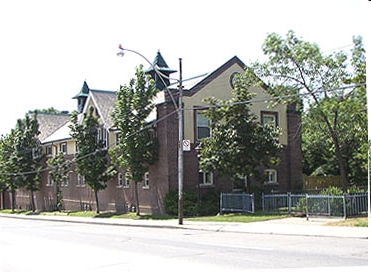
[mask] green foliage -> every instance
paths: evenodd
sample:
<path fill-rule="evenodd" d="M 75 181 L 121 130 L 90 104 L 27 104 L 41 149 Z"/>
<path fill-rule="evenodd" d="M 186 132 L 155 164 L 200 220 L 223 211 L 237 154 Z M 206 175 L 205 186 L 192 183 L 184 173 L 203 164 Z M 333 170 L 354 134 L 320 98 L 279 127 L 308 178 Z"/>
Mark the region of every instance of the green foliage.
<path fill-rule="evenodd" d="M 263 165 L 265 166 L 276 163 L 276 155 L 282 149 L 278 138 L 281 130 L 270 125 L 263 125 L 258 122 L 256 116 L 251 113 L 250 106 L 246 101 L 250 101 L 254 95 L 249 89 L 256 78 L 249 69 L 244 75 L 237 77 L 231 100 L 225 101 L 210 97 L 204 100 L 211 106 L 202 112 L 211 122 L 212 137 L 202 139 L 202 147 L 200 159 L 200 168 L 206 172 L 211 172 L 217 170 L 219 173 L 228 175 L 236 180 L 246 176 L 248 177 L 254 175 L 258 166 Z"/>
<path fill-rule="evenodd" d="M 48 159 L 47 163 L 49 168 L 50 168 L 49 175 L 51 179 L 55 185 L 56 189 L 56 208 L 60 211 L 63 205 L 63 200 L 62 193 L 60 187 L 62 182 L 66 182 L 68 179 L 68 173 L 70 169 L 71 163 L 71 161 L 67 161 L 64 156 L 62 152 L 61 152 L 49 159 Z"/>
<path fill-rule="evenodd" d="M 153 100 L 158 92 L 152 79 L 144 73 L 142 65 L 136 69 L 136 79 L 131 79 L 129 85 L 121 86 L 117 94 L 117 101 L 112 115 L 115 125 L 120 132 L 119 137 L 119 142 L 116 147 L 111 150 L 111 155 L 115 164 L 126 169 L 126 175 L 135 182 L 135 189 L 137 214 L 139 215 L 139 204 L 137 187 L 137 183 L 142 181 L 145 173 L 149 171 L 149 166 L 153 164 L 156 160 L 158 155 L 158 143 L 153 130 L 148 122 L 148 118 L 155 106 Z"/>
<path fill-rule="evenodd" d="M 325 189 L 321 190 L 319 194 L 322 195 L 339 196 L 343 195 L 343 190 L 340 188 L 334 186 L 330 186 L 332 187 L 329 187 Z"/>
<path fill-rule="evenodd" d="M 76 141 L 78 151 L 75 156 L 76 169 L 79 174 L 84 177 L 85 181 L 95 194 L 97 214 L 99 211 L 99 206 L 98 191 L 105 189 L 107 186 L 107 181 L 111 179 L 116 173 L 116 171 L 110 163 L 107 150 L 104 146 L 103 143 L 97 140 L 98 131 L 99 125 L 98 118 L 94 116 L 94 108 L 90 107 L 88 112 L 84 117 L 81 124 L 78 119 L 78 115 L 75 111 L 71 117 L 71 135 Z"/>
<path fill-rule="evenodd" d="M 218 193 L 214 192 L 208 192 L 210 193 L 203 194 L 201 197 L 200 204 L 198 208 L 198 215 L 202 216 L 209 215 L 215 215 L 219 213 L 220 209 L 220 197 Z"/>
<path fill-rule="evenodd" d="M 197 215 L 197 211 L 198 207 L 197 202 L 197 195 L 195 192 L 185 191 L 183 193 L 183 214 L 188 217 L 195 216 Z M 164 200 L 165 212 L 169 215 L 177 215 L 178 213 L 178 191 L 171 191 L 165 196 Z"/>
<path fill-rule="evenodd" d="M 35 211 L 34 192 L 39 189 L 40 177 L 40 172 L 42 168 L 42 164 L 41 162 L 43 158 L 41 146 L 38 137 L 39 132 L 38 128 L 37 111 L 32 114 L 26 114 L 24 119 L 19 119 L 16 126 L 7 139 L 6 148 L 7 148 L 5 157 L 9 159 L 5 166 L 9 173 L 13 173 L 8 181 L 8 184 L 12 192 L 12 206 L 14 209 L 14 195 L 17 188 L 23 187 L 30 191 L 31 207 L 33 212 Z"/>
<path fill-rule="evenodd" d="M 309 107 L 303 118 L 303 148 L 305 160 L 305 173 L 310 174 L 341 174 L 344 189 L 349 181 L 353 183 L 365 183 L 366 159 L 367 148 L 366 103 L 365 73 L 366 69 L 365 54 L 361 37 L 353 38 L 354 46 L 351 59 L 346 52 L 341 51 L 327 55 L 323 55 L 318 45 L 304 41 L 297 37 L 293 31 L 289 31 L 285 38 L 275 33 L 269 34 L 263 45 L 263 51 L 269 59 L 263 63 L 255 62 L 251 66 L 254 72 L 267 86 L 272 95 L 278 98 L 275 102 L 290 103 L 294 102 L 301 106 L 301 99 L 298 94 L 306 95 L 301 96 Z M 254 85 L 262 85 L 257 81 Z M 356 172 L 360 174 L 358 179 Z"/>

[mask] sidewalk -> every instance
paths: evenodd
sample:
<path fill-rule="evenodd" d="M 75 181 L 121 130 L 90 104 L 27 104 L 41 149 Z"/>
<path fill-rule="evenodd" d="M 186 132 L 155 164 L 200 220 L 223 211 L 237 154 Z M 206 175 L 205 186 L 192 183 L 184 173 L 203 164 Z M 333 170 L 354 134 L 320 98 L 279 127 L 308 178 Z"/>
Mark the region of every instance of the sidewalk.
<path fill-rule="evenodd" d="M 138 220 L 126 219 L 104 218 L 79 217 L 67 216 L 22 215 L 7 214 L 0 214 L 0 218 L 5 217 L 36 220 L 43 220 L 59 222 L 81 223 L 137 227 L 159 228 L 186 229 L 221 232 L 234 232 L 256 234 L 296 235 L 305 236 L 314 236 L 352 238 L 357 238 L 368 239 L 368 228 L 362 227 L 350 227 L 326 226 L 327 223 L 342 220 L 331 218 L 309 218 L 311 219 L 293 217 L 259 222 L 249 223 L 212 222 L 199 222 L 184 220 L 183 225 L 179 225 L 177 220 Z"/>

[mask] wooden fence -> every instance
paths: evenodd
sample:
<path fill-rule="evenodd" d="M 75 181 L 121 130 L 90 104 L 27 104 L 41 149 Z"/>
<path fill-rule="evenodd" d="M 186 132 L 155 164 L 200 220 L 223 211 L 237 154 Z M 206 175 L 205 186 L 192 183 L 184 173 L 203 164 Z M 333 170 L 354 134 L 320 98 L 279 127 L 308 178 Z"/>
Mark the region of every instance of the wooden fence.
<path fill-rule="evenodd" d="M 322 189 L 327 188 L 332 186 L 342 188 L 341 177 L 339 176 L 304 176 L 303 179 L 303 190 L 305 191 Z"/>

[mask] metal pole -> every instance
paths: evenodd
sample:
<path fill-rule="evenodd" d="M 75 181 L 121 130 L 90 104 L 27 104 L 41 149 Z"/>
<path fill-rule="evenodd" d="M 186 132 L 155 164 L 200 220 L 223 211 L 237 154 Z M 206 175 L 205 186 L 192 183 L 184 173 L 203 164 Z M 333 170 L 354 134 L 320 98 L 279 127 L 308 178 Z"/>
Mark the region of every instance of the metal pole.
<path fill-rule="evenodd" d="M 183 103 L 182 99 L 183 95 L 182 76 L 182 60 L 183 59 L 179 58 L 179 95 L 178 118 L 179 133 L 178 154 L 178 217 L 179 225 L 183 225 Z"/>

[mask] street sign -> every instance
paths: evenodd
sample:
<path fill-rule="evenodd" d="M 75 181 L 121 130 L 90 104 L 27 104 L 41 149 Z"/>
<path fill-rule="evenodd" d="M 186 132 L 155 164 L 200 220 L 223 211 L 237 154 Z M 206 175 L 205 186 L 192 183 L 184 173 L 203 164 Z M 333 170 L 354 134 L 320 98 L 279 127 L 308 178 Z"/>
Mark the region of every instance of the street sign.
<path fill-rule="evenodd" d="M 191 145 L 190 140 L 183 140 L 183 151 L 190 151 L 191 149 Z"/>

